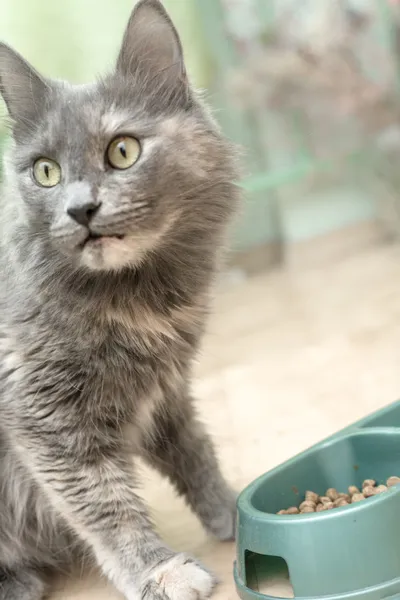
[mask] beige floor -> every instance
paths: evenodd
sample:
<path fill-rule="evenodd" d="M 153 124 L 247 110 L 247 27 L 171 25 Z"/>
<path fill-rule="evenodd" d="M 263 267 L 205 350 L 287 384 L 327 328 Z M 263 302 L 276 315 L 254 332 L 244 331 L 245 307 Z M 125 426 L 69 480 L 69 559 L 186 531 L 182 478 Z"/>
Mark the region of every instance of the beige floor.
<path fill-rule="evenodd" d="M 301 273 L 280 272 L 258 277 L 219 294 L 198 370 L 195 387 L 199 398 L 199 408 L 215 438 L 226 475 L 238 489 L 260 474 L 311 444 L 360 417 L 398 398 L 400 394 L 400 248 L 387 246 L 352 258 L 330 267 Z M 167 484 L 148 472 L 144 472 L 145 484 L 143 493 L 152 507 L 159 529 L 174 547 L 194 553 L 219 575 L 222 581 L 215 599 L 228 600 L 236 598 L 231 572 L 234 549 L 232 544 L 222 545 L 206 538 L 196 520 L 174 495 Z M 96 577 L 82 582 L 63 583 L 52 600 L 115 600 L 120 597 Z"/>

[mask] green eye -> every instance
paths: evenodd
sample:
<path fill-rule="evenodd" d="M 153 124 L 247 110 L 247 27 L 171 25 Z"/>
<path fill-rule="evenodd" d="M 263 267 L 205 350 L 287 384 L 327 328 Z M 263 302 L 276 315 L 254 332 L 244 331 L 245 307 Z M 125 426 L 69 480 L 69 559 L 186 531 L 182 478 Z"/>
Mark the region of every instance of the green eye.
<path fill-rule="evenodd" d="M 46 158 L 41 158 L 36 160 L 33 166 L 33 175 L 36 182 L 43 187 L 53 187 L 59 184 L 61 180 L 61 168 L 56 162 Z"/>
<path fill-rule="evenodd" d="M 116 169 L 123 170 L 127 169 L 137 162 L 140 155 L 141 149 L 139 141 L 132 137 L 121 136 L 114 139 L 110 144 L 107 151 L 107 157 L 110 165 Z"/>

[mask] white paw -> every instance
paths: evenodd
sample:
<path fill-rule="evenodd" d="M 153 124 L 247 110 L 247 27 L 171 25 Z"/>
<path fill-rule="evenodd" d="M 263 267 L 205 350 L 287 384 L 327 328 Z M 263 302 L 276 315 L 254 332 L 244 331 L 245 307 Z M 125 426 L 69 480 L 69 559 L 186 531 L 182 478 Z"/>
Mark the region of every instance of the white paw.
<path fill-rule="evenodd" d="M 167 561 L 156 567 L 152 570 L 142 586 L 142 600 L 205 600 L 209 598 L 216 584 L 215 578 L 192 559 L 183 554 L 177 554 Z"/>

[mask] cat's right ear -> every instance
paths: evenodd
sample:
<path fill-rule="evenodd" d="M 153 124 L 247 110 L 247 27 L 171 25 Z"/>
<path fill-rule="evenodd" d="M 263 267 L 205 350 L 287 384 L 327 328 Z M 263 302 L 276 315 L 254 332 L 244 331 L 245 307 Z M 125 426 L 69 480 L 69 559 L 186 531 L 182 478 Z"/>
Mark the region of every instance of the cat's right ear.
<path fill-rule="evenodd" d="M 33 129 L 44 106 L 49 89 L 49 85 L 41 75 L 20 55 L 15 51 L 4 43 L 0 43 L 0 93 L 6 104 L 10 116 L 17 125 L 25 129 Z"/>

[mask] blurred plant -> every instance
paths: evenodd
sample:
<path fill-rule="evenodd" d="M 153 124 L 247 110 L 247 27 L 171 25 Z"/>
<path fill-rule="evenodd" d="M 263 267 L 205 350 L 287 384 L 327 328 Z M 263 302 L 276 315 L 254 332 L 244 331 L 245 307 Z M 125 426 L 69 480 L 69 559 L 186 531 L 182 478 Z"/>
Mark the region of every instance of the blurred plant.
<path fill-rule="evenodd" d="M 371 130 L 377 130 L 399 120 L 399 90 L 397 76 L 397 64 L 389 44 L 379 42 L 379 13 L 376 2 L 364 3 L 362 8 L 354 8 L 348 0 L 332 0 L 326 3 L 319 0 L 304 0 L 300 3 L 286 1 L 276 3 L 281 8 L 272 27 L 259 33 L 258 37 L 244 44 L 242 36 L 233 33 L 233 38 L 241 58 L 241 64 L 230 76 L 230 89 L 237 104 L 244 108 L 264 111 L 266 107 L 278 111 L 300 110 L 314 120 L 355 117 Z M 399 20 L 395 18 L 399 13 L 398 6 L 392 6 L 394 39 L 400 40 Z"/>
<path fill-rule="evenodd" d="M 264 178 L 279 182 L 279 204 L 288 206 L 308 197 L 322 197 L 327 190 L 346 191 L 365 191 L 365 197 L 375 199 L 378 214 L 390 232 L 400 236 L 400 215 L 398 158 L 400 149 L 400 0 L 282 0 L 220 0 L 225 9 L 227 32 L 236 51 L 237 63 L 225 76 L 230 98 L 239 108 L 251 113 L 268 159 L 269 169 Z M 259 8 L 266 7 L 262 16 Z"/>

